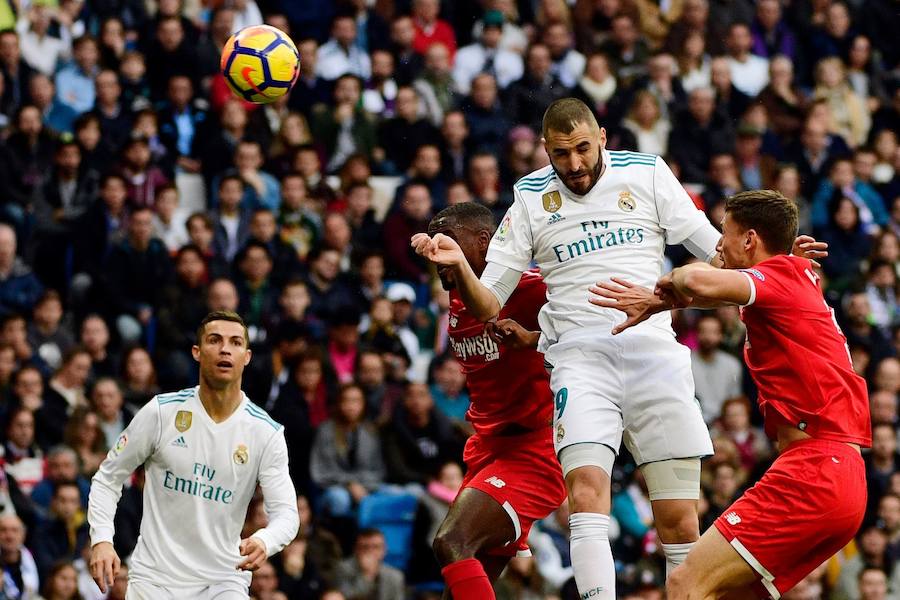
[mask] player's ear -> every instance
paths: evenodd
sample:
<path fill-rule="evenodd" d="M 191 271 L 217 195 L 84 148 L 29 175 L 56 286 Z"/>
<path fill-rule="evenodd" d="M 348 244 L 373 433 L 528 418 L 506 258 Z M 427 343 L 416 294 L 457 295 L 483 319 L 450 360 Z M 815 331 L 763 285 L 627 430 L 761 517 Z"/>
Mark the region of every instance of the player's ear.
<path fill-rule="evenodd" d="M 251 359 L 252 355 L 252 351 L 248 348 L 246 352 L 245 353 L 244 366 L 246 367 L 249 363 Z"/>
<path fill-rule="evenodd" d="M 599 146 L 601 151 L 604 149 L 607 141 L 607 135 L 605 127 L 599 127 Z"/>
<path fill-rule="evenodd" d="M 200 349 L 198 345 L 193 345 L 191 350 L 192 354 L 193 357 L 195 361 L 199 362 L 200 350 Z"/>

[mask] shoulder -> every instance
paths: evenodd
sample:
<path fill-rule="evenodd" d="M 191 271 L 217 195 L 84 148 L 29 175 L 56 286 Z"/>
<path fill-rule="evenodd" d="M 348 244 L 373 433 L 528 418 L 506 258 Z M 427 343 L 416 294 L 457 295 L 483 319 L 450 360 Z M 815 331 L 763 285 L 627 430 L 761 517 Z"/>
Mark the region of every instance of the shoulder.
<path fill-rule="evenodd" d="M 611 170 L 618 169 L 624 167 L 632 167 L 631 171 L 638 169 L 655 168 L 660 157 L 654 154 L 626 151 L 609 151 L 610 165 Z"/>
<path fill-rule="evenodd" d="M 195 388 L 192 387 L 173 392 L 159 394 L 154 397 L 151 403 L 155 402 L 160 407 L 168 406 L 171 407 L 180 405 L 184 403 L 195 395 Z"/>
<path fill-rule="evenodd" d="M 526 192 L 539 193 L 544 192 L 553 182 L 555 178 L 555 173 L 552 166 L 548 165 L 529 174 L 518 180 L 514 185 L 514 189 L 522 194 Z"/>
<path fill-rule="evenodd" d="M 274 420 L 266 411 L 255 404 L 248 399 L 241 410 L 244 418 L 248 420 L 256 426 L 268 433 L 276 432 L 282 429 L 282 425 Z"/>

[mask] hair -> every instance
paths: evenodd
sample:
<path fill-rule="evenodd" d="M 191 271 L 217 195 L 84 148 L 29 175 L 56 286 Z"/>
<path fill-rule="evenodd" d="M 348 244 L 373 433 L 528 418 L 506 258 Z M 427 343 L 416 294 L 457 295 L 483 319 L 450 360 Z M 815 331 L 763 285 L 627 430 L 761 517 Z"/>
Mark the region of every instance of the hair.
<path fill-rule="evenodd" d="M 80 406 L 74 410 L 67 423 L 64 429 L 64 443 L 73 448 L 78 447 L 78 438 L 81 428 L 85 426 L 88 416 L 94 412 L 92 408 L 87 406 Z M 94 428 L 95 437 L 93 443 L 90 448 L 90 451 L 96 453 L 102 453 L 108 450 L 106 446 L 105 437 L 98 420 L 97 424 Z"/>
<path fill-rule="evenodd" d="M 770 190 L 754 190 L 739 193 L 725 200 L 725 210 L 738 225 L 746 230 L 754 229 L 769 252 L 780 254 L 789 254 L 798 231 L 798 210 L 796 204 L 778 192 Z"/>
<path fill-rule="evenodd" d="M 542 134 L 545 139 L 551 130 L 566 134 L 571 133 L 577 125 L 585 123 L 592 127 L 599 129 L 599 125 L 593 113 L 585 103 L 575 98 L 562 98 L 551 103 L 544 113 L 542 121 Z"/>
<path fill-rule="evenodd" d="M 205 260 L 202 250 L 195 244 L 191 243 L 187 243 L 178 249 L 175 254 L 174 258 L 174 262 L 178 262 L 185 254 L 192 253 L 196 254 L 201 260 Z"/>
<path fill-rule="evenodd" d="M 211 218 L 207 213 L 203 212 L 195 212 L 189 216 L 185 222 L 186 227 L 189 227 L 192 221 L 199 220 L 203 223 L 206 228 L 210 230 L 214 230 L 213 222 Z"/>
<path fill-rule="evenodd" d="M 473 202 L 463 202 L 463 203 L 452 205 L 445 208 L 435 215 L 429 224 L 429 230 L 438 223 L 443 220 L 447 221 L 451 224 L 461 224 L 470 226 L 487 232 L 492 235 L 496 229 L 496 224 L 494 216 L 491 210 L 481 204 Z"/>
<path fill-rule="evenodd" d="M 154 195 L 154 198 L 158 200 L 163 194 L 170 191 L 174 191 L 178 194 L 178 187 L 173 183 L 165 183 L 156 188 Z"/>
<path fill-rule="evenodd" d="M 207 314 L 201 322 L 197 330 L 197 345 L 200 347 L 205 329 L 208 324 L 214 321 L 226 321 L 240 324 L 243 328 L 245 343 L 249 344 L 249 334 L 247 326 L 241 316 L 234 312 L 230 311 L 214 311 Z"/>
<path fill-rule="evenodd" d="M 123 186 L 127 187 L 127 182 L 124 176 L 118 173 L 111 172 L 106 174 L 101 178 L 100 185 L 101 189 L 105 187 L 111 181 L 116 180 L 120 182 Z"/>
<path fill-rule="evenodd" d="M 229 173 L 224 175 L 223 175 L 218 184 L 218 189 L 219 191 L 223 190 L 226 183 L 230 181 L 237 181 L 240 185 L 243 190 L 245 186 L 244 180 L 236 173 Z"/>

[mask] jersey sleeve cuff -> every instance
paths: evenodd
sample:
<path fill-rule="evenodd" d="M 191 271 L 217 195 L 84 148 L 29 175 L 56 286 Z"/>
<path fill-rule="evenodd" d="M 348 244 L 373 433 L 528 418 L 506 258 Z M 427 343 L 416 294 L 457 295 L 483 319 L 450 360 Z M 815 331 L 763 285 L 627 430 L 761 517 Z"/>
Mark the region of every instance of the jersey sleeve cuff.
<path fill-rule="evenodd" d="M 111 527 L 99 527 L 91 530 L 90 535 L 91 545 L 93 546 L 99 543 L 106 542 L 112 543 L 114 536 L 114 529 Z"/>
<path fill-rule="evenodd" d="M 745 272 L 741 271 L 741 274 L 746 278 L 749 283 L 750 287 L 750 296 L 748 301 L 741 306 L 749 306 L 755 303 L 757 293 L 755 283 L 752 276 Z"/>

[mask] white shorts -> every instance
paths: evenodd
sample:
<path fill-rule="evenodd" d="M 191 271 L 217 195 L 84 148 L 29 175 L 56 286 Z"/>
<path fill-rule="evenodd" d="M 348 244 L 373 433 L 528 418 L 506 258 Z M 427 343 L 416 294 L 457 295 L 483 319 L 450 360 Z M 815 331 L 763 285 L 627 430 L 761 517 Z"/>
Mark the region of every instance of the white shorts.
<path fill-rule="evenodd" d="M 622 439 L 638 465 L 662 460 L 708 456 L 713 452 L 710 437 L 695 396 L 689 349 L 677 342 L 671 333 L 646 324 L 614 336 L 583 330 L 568 332 L 546 351 L 545 360 L 551 373 L 551 386 L 554 396 L 554 438 L 557 455 L 564 447 L 581 443 L 601 443 L 618 453 Z"/>
<path fill-rule="evenodd" d="M 167 586 L 129 579 L 125 600 L 182 600 L 186 598 L 193 600 L 247 600 L 249 596 L 249 588 L 244 584 L 232 581 L 218 583 L 209 585 L 185 587 L 181 586 Z"/>

